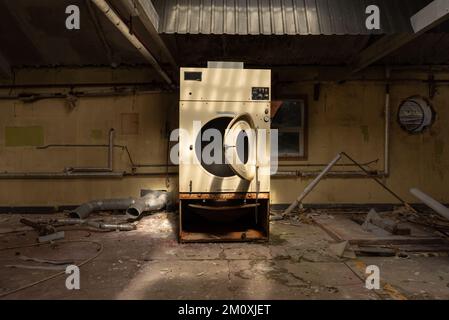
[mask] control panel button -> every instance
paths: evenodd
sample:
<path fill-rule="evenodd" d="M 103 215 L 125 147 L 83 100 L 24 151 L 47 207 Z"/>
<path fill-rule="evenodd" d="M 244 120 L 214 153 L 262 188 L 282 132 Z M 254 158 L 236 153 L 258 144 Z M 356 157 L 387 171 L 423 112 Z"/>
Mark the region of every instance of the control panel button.
<path fill-rule="evenodd" d="M 256 100 L 258 101 L 265 100 L 269 100 L 270 98 L 270 89 L 267 87 L 253 87 L 252 90 L 252 100 Z"/>

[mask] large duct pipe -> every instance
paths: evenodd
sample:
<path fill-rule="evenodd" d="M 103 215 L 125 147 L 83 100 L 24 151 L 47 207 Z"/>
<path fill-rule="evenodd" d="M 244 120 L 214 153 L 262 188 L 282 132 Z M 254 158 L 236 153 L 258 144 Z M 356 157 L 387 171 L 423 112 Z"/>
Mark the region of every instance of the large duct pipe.
<path fill-rule="evenodd" d="M 125 199 L 118 199 L 98 200 L 89 202 L 82 205 L 70 212 L 70 216 L 73 218 L 86 219 L 92 212 L 99 211 L 121 210 L 125 210 L 135 203 L 137 199 L 130 198 Z"/>
<path fill-rule="evenodd" d="M 169 200 L 169 193 L 162 191 L 152 191 L 141 198 L 137 200 L 127 208 L 126 212 L 127 216 L 134 219 L 138 218 L 145 212 L 154 211 L 158 211 L 163 209 L 168 206 Z"/>
<path fill-rule="evenodd" d="M 415 188 L 410 190 L 410 191 L 413 195 L 424 203 L 429 207 L 439 214 L 443 217 L 449 220 L 449 208 L 443 205 L 439 202 L 423 192 L 418 189 Z"/>
<path fill-rule="evenodd" d="M 101 11 L 113 24 L 144 57 L 162 77 L 170 86 L 173 82 L 167 74 L 161 67 L 156 59 L 148 50 L 140 40 L 131 32 L 129 28 L 120 18 L 109 5 L 105 0 L 91 0 Z"/>

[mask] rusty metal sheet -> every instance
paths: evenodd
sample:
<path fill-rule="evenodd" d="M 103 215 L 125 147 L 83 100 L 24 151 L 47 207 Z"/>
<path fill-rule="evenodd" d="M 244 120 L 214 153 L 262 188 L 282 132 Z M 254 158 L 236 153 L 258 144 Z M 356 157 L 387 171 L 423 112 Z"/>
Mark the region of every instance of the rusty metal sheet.
<path fill-rule="evenodd" d="M 209 193 L 179 193 L 179 199 L 182 200 L 220 200 L 243 199 L 257 199 L 255 198 L 264 199 L 269 199 L 269 193 L 258 193 L 258 197 L 256 193 L 221 193 L 217 194 Z"/>

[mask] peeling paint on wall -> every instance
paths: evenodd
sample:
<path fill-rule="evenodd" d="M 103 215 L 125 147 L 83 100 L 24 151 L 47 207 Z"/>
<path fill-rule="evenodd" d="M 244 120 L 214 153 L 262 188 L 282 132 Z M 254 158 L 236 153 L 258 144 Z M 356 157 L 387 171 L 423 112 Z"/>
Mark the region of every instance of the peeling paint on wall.
<path fill-rule="evenodd" d="M 44 131 L 43 127 L 39 126 L 29 126 L 25 127 L 5 127 L 5 146 L 8 147 L 38 146 L 42 146 L 44 143 Z"/>
<path fill-rule="evenodd" d="M 365 142 L 369 142 L 370 139 L 369 134 L 369 127 L 365 125 L 361 126 L 360 127 L 361 131 Z"/>
<path fill-rule="evenodd" d="M 126 135 L 138 135 L 139 133 L 139 114 L 137 113 L 122 113 L 121 116 L 121 134 Z"/>
<path fill-rule="evenodd" d="M 95 140 L 100 140 L 104 138 L 103 131 L 99 129 L 93 129 L 92 131 L 91 129 L 90 137 Z"/>
<path fill-rule="evenodd" d="M 437 141 L 436 139 L 434 146 L 435 154 L 436 158 L 442 158 L 444 153 L 445 144 L 444 141 L 438 139 Z"/>

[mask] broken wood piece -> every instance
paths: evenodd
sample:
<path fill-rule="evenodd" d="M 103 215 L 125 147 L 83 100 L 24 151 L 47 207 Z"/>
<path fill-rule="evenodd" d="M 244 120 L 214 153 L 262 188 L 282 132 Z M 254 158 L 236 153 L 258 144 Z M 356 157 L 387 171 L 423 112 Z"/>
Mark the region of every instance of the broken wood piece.
<path fill-rule="evenodd" d="M 329 246 L 329 250 L 331 253 L 339 258 L 355 259 L 356 257 L 355 253 L 354 252 L 349 245 L 349 241 L 343 241 L 343 242 L 332 244 Z"/>
<path fill-rule="evenodd" d="M 372 224 L 385 230 L 395 235 L 411 235 L 411 229 L 402 225 L 399 223 L 386 218 L 382 218 L 374 209 L 371 209 L 367 216 L 365 221 L 362 226 L 363 230 L 370 231 L 369 225 Z"/>
<path fill-rule="evenodd" d="M 355 249 L 354 250 L 357 256 L 369 256 L 388 257 L 392 257 L 396 256 L 396 250 L 390 248 L 376 247 L 355 247 Z"/>
<path fill-rule="evenodd" d="M 280 215 L 271 215 L 270 217 L 270 221 L 279 221 L 284 220 L 284 216 Z"/>
<path fill-rule="evenodd" d="M 21 219 L 20 222 L 25 225 L 30 227 L 37 231 L 40 236 L 43 236 L 51 234 L 55 232 L 56 231 L 55 228 L 47 224 L 41 224 L 31 221 L 27 219 Z"/>
<path fill-rule="evenodd" d="M 343 241 L 343 242 L 332 244 L 329 246 L 329 250 L 338 257 L 342 257 L 345 251 L 348 246 L 348 241 Z"/>

